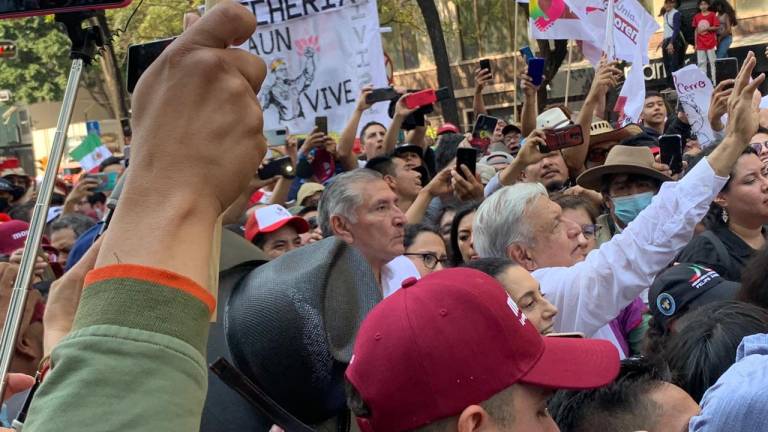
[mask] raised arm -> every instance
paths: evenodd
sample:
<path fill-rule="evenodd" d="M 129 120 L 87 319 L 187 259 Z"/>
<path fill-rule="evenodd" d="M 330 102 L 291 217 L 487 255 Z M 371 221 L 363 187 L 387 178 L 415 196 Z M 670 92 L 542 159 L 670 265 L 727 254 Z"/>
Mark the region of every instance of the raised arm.
<path fill-rule="evenodd" d="M 487 114 L 483 97 L 483 93 L 485 86 L 494 80 L 490 71 L 486 69 L 475 69 L 475 88 L 473 100 L 473 109 L 475 116 L 482 114 Z"/>
<path fill-rule="evenodd" d="M 605 100 L 606 95 L 609 90 L 617 85 L 617 77 L 621 75 L 621 71 L 617 68 L 615 63 L 609 63 L 604 60 L 600 62 L 596 72 L 590 90 L 580 111 L 576 123 L 582 127 L 584 140 L 581 146 L 568 148 L 563 150 L 563 156 L 572 176 L 580 174 L 584 169 L 585 161 L 588 153 L 590 141 L 590 129 L 593 117 L 593 113 L 598 105 Z"/>
<path fill-rule="evenodd" d="M 395 113 L 389 128 L 387 129 L 384 140 L 385 154 L 391 154 L 394 150 L 397 144 L 397 139 L 402 126 L 402 124 L 407 117 L 418 109 L 408 109 L 404 101 L 408 93 L 406 93 L 400 97 L 396 104 Z"/>
<path fill-rule="evenodd" d="M 255 56 L 228 48 L 247 39 L 255 31 L 256 17 L 236 2 L 226 0 L 215 7 L 172 43 L 145 74 L 133 96 L 134 149 L 130 169 L 117 210 L 106 233 L 93 271 L 88 273 L 71 333 L 58 344 L 51 357 L 51 368 L 33 400 L 24 429 L 28 431 L 78 432 L 85 429 L 122 430 L 197 431 L 207 389 L 206 340 L 215 299 L 207 289 L 214 229 L 220 214 L 242 193 L 266 152 L 262 113 L 256 97 L 267 71 L 264 62 Z M 108 403 L 119 399 L 130 405 Z M 72 401 L 76 399 L 79 409 L 72 409 Z"/>
<path fill-rule="evenodd" d="M 521 123 L 522 135 L 526 136 L 533 132 L 536 128 L 536 118 L 538 114 L 537 95 L 539 86 L 533 85 L 531 77 L 526 74 L 520 75 L 520 86 L 522 89 L 524 97 L 521 118 Z"/>
<path fill-rule="evenodd" d="M 373 88 L 371 84 L 362 89 L 355 108 L 345 128 L 339 138 L 337 149 L 338 157 L 342 164 L 345 170 L 349 171 L 358 168 L 357 159 L 353 151 L 354 143 L 359 125 L 363 112 L 371 107 L 365 100 L 367 95 L 371 93 Z"/>
<path fill-rule="evenodd" d="M 558 331 L 580 331 L 590 336 L 605 325 L 652 283 L 656 275 L 665 268 L 691 239 L 696 226 L 706 214 L 711 203 L 725 184 L 729 173 L 757 129 L 758 116 L 751 106 L 753 91 L 765 80 L 762 74 L 749 85 L 749 78 L 755 64 L 754 54 L 750 53 L 737 79 L 729 105 L 730 119 L 726 137 L 710 156 L 700 162 L 679 182 L 666 182 L 652 202 L 624 231 L 588 255 L 585 261 L 569 268 L 548 268 L 535 271 L 533 275 L 540 281 L 542 290 L 560 310 L 555 325 Z"/>

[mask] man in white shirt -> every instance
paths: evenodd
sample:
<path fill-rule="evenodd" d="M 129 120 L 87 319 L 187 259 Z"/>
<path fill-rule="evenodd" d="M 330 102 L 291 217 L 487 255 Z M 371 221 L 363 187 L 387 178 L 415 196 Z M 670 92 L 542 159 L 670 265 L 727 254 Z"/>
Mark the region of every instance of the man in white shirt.
<path fill-rule="evenodd" d="M 725 184 L 731 169 L 758 127 L 758 116 L 751 106 L 752 91 L 764 80 L 762 76 L 747 84 L 755 61 L 751 54 L 734 86 L 734 95 L 731 101 L 731 118 L 734 123 L 723 141 L 713 153 L 697 165 L 681 181 L 665 183 L 647 208 L 621 233 L 584 257 L 586 241 L 577 224 L 562 217 L 562 209 L 548 198 L 545 188 L 538 184 L 519 184 L 504 188 L 487 199 L 476 212 L 473 230 L 473 245 L 481 257 L 509 257 L 531 272 L 540 283 L 542 291 L 560 311 L 554 322 L 557 331 L 578 331 L 592 337 L 614 340 L 613 335 L 601 329 L 645 289 L 649 287 L 656 275 L 672 261 L 676 255 L 692 238 L 695 226 L 706 214 L 711 203 Z"/>
<path fill-rule="evenodd" d="M 405 278 L 419 276 L 418 270 L 408 259 L 401 256 L 405 252 L 404 237 L 405 215 L 398 206 L 398 198 L 380 173 L 367 169 L 358 169 L 335 177 L 333 182 L 325 190 L 319 206 L 318 222 L 325 237 L 332 235 L 356 248 L 365 258 L 371 268 L 384 296 L 395 292 Z"/>

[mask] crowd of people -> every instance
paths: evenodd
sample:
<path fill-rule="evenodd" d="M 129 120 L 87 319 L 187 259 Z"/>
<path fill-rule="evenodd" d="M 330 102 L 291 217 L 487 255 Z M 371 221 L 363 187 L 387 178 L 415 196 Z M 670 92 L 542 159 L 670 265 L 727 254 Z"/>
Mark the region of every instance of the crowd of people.
<path fill-rule="evenodd" d="M 552 105 L 539 113 L 538 88 L 525 70 L 518 79 L 524 102 L 520 119 L 500 119 L 487 147 L 452 123 L 439 124 L 433 135 L 406 102 L 407 90 L 391 102 L 391 124 L 361 123 L 372 87 L 364 87 L 346 127 L 337 138 L 318 129 L 278 146 L 267 144 L 257 95 L 268 70 L 261 58 L 231 49 L 254 33 L 255 16 L 235 3 L 226 1 L 202 17 L 185 16 L 186 30 L 144 75 L 133 96 L 131 159 L 110 158 L 94 171 L 122 176 L 120 197 L 103 188 L 94 172 L 84 174 L 73 187 L 57 182 L 15 352 L 0 422 L 7 428 L 21 410 L 26 431 L 134 430 L 503 431 L 760 431 L 767 416 L 768 306 L 768 99 L 760 94 L 766 76 L 753 73 L 760 53 L 749 52 L 736 78 L 721 82 L 712 93 L 709 120 L 718 139 L 705 147 L 696 140 L 684 112 L 648 90 L 640 123 L 617 127 L 603 116 L 607 95 L 619 85 L 622 73 L 616 63 L 603 59 L 579 112 Z M 7 310 L 37 193 L 35 181 L 16 167 L 0 172 L 0 310 Z M 677 54 L 680 19 L 671 0 L 665 4 L 665 58 Z M 234 364 L 247 388 L 234 391 L 206 368 L 220 357 Z M 683 169 L 661 163 L 659 136 L 681 135 Z M 550 130 L 578 126 L 584 134 L 581 144 L 549 152 Z M 474 112 L 485 115 L 484 88 L 495 80 L 489 69 L 476 70 Z M 736 21 L 732 11 L 701 0 L 728 28 L 719 41 L 725 44 Z M 263 179 L 264 166 L 286 158 L 289 167 Z M 34 375 L 41 382 L 25 406 Z M 456 155 L 474 153 L 469 165 Z"/>

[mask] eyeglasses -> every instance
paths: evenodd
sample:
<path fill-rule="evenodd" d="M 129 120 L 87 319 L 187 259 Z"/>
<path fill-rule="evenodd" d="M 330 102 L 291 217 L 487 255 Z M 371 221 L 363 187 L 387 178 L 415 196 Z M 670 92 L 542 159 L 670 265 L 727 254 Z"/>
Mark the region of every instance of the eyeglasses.
<path fill-rule="evenodd" d="M 750 143 L 750 146 L 754 149 L 757 154 L 761 153 L 763 149 L 764 149 L 768 150 L 768 141 L 764 141 L 762 142 L 758 142 Z"/>
<path fill-rule="evenodd" d="M 404 256 L 417 256 L 421 258 L 424 264 L 428 269 L 433 270 L 437 265 L 439 263 L 443 265 L 447 262 L 447 257 L 439 258 L 435 254 L 431 253 L 405 253 Z"/>
<path fill-rule="evenodd" d="M 595 236 L 598 226 L 595 224 L 588 224 L 586 225 L 582 225 L 581 227 L 583 235 L 587 238 L 592 238 Z"/>

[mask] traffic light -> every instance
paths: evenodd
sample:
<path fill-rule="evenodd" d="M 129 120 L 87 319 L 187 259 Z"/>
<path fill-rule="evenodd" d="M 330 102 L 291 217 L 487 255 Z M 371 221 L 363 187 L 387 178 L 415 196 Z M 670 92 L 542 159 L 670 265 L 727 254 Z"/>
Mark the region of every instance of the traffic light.
<path fill-rule="evenodd" d="M 13 41 L 4 40 L 0 40 L 0 59 L 11 59 L 16 58 L 17 54 L 17 50 L 16 43 Z"/>

